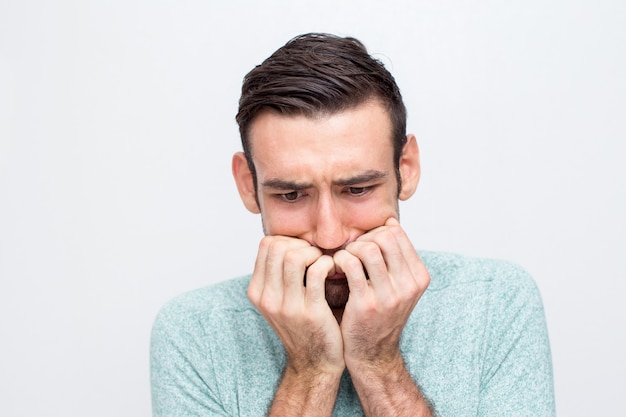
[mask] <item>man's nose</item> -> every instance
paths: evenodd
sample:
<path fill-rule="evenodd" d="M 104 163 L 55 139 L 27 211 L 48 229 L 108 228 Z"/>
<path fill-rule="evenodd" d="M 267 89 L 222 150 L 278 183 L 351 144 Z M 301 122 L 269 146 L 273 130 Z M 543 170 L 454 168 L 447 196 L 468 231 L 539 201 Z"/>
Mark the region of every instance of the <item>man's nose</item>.
<path fill-rule="evenodd" d="M 313 244 L 322 250 L 323 254 L 332 255 L 345 246 L 349 237 L 347 226 L 344 220 L 342 211 L 331 198 L 321 198 L 314 210 L 313 217 L 315 220 L 313 238 Z"/>

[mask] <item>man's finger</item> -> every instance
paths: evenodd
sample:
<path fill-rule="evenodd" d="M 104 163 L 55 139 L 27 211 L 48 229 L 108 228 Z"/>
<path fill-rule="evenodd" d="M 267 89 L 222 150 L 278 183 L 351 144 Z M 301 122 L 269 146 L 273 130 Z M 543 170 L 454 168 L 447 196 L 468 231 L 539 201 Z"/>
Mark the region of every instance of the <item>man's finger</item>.
<path fill-rule="evenodd" d="M 327 255 L 323 255 L 307 268 L 306 277 L 307 284 L 305 292 L 305 299 L 308 305 L 318 305 L 323 302 L 325 305 L 325 282 L 327 277 L 335 272 L 335 264 L 333 258 Z"/>

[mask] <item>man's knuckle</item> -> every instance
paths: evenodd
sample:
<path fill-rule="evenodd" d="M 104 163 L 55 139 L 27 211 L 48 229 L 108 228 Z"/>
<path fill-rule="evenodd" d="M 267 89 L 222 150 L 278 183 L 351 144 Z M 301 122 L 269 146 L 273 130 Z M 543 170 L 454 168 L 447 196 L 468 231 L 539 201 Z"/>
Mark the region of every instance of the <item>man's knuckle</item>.
<path fill-rule="evenodd" d="M 368 258 L 374 258 L 380 256 L 381 253 L 380 248 L 376 243 L 372 242 L 366 242 L 363 246 L 362 251 L 363 255 Z"/>
<path fill-rule="evenodd" d="M 264 236 L 261 240 L 259 244 L 259 251 L 263 250 L 267 250 L 271 247 L 273 240 L 273 236 Z"/>
<path fill-rule="evenodd" d="M 353 269 L 355 269 L 362 268 L 362 264 L 360 260 L 358 258 L 352 257 L 345 261 L 348 268 L 352 270 Z"/>
<path fill-rule="evenodd" d="M 284 261 L 285 265 L 292 267 L 297 264 L 301 263 L 301 258 L 300 254 L 294 251 L 289 251 L 285 253 L 284 257 Z"/>

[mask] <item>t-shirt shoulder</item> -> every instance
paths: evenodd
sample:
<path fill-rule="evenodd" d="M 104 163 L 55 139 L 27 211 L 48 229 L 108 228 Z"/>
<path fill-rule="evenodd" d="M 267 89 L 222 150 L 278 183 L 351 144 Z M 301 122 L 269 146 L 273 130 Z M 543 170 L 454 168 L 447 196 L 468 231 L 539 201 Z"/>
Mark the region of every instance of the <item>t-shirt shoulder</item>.
<path fill-rule="evenodd" d="M 250 280 L 250 276 L 244 276 L 223 281 L 201 288 L 189 291 L 178 296 L 167 302 L 160 310 L 156 320 L 157 323 L 163 321 L 174 322 L 178 319 L 186 321 L 211 317 L 215 311 L 255 309 L 247 298 L 247 288 Z"/>
<path fill-rule="evenodd" d="M 524 268 L 512 262 L 498 259 L 468 257 L 458 254 L 443 252 L 419 251 L 419 254 L 431 276 L 430 291 L 440 290 L 453 285 L 460 285 L 477 282 L 490 282 L 494 285 L 534 288 L 536 283 Z"/>

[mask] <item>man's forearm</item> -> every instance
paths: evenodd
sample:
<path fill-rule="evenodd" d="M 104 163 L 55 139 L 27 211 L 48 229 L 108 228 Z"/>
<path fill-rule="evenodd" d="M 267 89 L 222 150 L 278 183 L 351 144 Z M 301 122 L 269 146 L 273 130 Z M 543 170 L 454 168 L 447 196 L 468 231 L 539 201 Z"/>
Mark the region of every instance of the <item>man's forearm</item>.
<path fill-rule="evenodd" d="M 271 417 L 288 417 L 292 416 L 296 417 L 316 417 L 331 416 L 338 392 L 341 374 L 322 373 L 302 375 L 298 375 L 295 371 L 288 367 L 285 372 L 279 387 L 272 403 L 268 416 Z"/>

